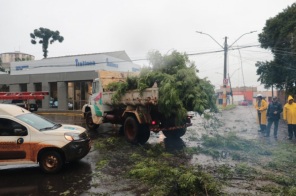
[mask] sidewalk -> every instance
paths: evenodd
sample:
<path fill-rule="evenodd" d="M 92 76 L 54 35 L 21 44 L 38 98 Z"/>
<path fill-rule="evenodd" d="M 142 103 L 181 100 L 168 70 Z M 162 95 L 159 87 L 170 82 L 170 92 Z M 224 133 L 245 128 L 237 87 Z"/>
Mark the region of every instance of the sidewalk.
<path fill-rule="evenodd" d="M 83 114 L 81 110 L 59 110 L 55 108 L 51 109 L 45 109 L 39 108 L 38 111 L 37 111 L 33 113 L 40 114 L 47 114 L 56 115 L 54 114 L 63 115 L 79 116 L 80 116 L 84 115 Z"/>

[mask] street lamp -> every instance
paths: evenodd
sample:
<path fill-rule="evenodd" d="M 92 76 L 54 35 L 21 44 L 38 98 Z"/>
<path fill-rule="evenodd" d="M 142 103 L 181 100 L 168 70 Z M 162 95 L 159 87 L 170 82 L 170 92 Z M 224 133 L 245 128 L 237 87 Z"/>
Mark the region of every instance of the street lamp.
<path fill-rule="evenodd" d="M 242 68 L 236 68 L 238 69 L 234 70 L 229 78 L 231 78 L 234 74 L 235 72 L 241 69 Z"/>
<path fill-rule="evenodd" d="M 228 82 L 227 75 L 227 57 L 228 49 L 242 37 L 245 35 L 250 34 L 255 32 L 257 31 L 251 31 L 243 34 L 239 37 L 229 46 L 228 46 L 227 42 L 227 38 L 225 35 L 225 39 L 224 46 L 223 46 L 210 35 L 206 33 L 200 31 L 196 31 L 197 33 L 206 35 L 208 36 L 218 44 L 224 51 L 224 66 L 223 83 L 223 107 L 226 107 L 226 86 Z"/>

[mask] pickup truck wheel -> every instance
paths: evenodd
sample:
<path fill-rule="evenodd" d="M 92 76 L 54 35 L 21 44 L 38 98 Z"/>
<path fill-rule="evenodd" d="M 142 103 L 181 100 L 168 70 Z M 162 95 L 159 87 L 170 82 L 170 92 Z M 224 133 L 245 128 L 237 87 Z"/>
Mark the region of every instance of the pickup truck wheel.
<path fill-rule="evenodd" d="M 150 131 L 149 126 L 145 125 L 141 125 L 140 128 L 140 130 L 138 140 L 140 144 L 144 144 L 149 140 L 150 136 Z"/>
<path fill-rule="evenodd" d="M 125 138 L 129 143 L 136 144 L 140 141 L 138 141 L 139 133 L 139 124 L 135 118 L 131 117 L 127 117 L 124 123 L 124 132 Z"/>
<path fill-rule="evenodd" d="M 63 164 L 63 160 L 61 156 L 58 152 L 54 151 L 45 151 L 41 156 L 39 161 L 39 165 L 44 172 L 47 173 L 55 173 L 59 171 L 62 168 Z"/>
<path fill-rule="evenodd" d="M 168 138 L 179 138 L 183 136 L 186 132 L 186 128 L 181 128 L 179 129 L 173 130 L 169 130 L 165 131 L 164 129 L 163 134 Z"/>
<path fill-rule="evenodd" d="M 94 130 L 98 128 L 100 126 L 96 124 L 95 124 L 92 119 L 92 113 L 91 112 L 87 112 L 86 117 L 86 124 L 88 129 L 90 130 Z"/>

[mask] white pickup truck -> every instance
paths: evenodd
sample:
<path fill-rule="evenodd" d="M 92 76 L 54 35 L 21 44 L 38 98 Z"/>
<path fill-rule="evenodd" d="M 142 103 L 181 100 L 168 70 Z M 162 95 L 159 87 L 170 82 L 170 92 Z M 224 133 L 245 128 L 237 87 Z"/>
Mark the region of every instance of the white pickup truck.
<path fill-rule="evenodd" d="M 90 130 L 96 129 L 101 123 L 110 123 L 122 125 L 119 131 L 124 134 L 127 141 L 134 144 L 138 143 L 143 144 L 147 142 L 150 136 L 150 131 L 157 132 L 162 131 L 166 137 L 182 137 L 186 132 L 186 128 L 191 125 L 190 117 L 185 118 L 182 125 L 177 125 L 174 117 L 167 119 L 164 114 L 160 113 L 158 109 L 158 102 L 159 94 L 158 88 L 155 84 L 153 88 L 148 88 L 141 92 L 138 90 L 127 91 L 116 104 L 111 100 L 115 92 L 106 90 L 107 85 L 113 82 L 120 82 L 125 81 L 129 73 L 118 72 L 114 71 L 98 71 L 99 77 L 93 81 L 92 89 L 92 93 L 89 99 L 89 103 L 83 106 L 82 110 L 87 126 Z"/>
<path fill-rule="evenodd" d="M 81 159 L 82 158 L 87 155 L 90 150 L 90 139 L 85 128 L 79 126 L 73 125 L 57 124 L 48 120 L 21 107 L 10 104 L 0 104 L 0 165 L 13 165 L 20 164 L 39 163 L 42 170 L 46 173 L 54 173 L 59 171 L 65 163 Z"/>

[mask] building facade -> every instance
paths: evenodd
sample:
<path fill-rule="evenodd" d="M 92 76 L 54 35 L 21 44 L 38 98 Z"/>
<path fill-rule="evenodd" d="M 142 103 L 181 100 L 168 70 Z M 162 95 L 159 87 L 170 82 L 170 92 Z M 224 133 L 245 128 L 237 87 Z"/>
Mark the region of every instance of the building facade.
<path fill-rule="evenodd" d="M 2 63 L 2 67 L 6 70 L 4 71 L 8 73 L 10 72 L 10 64 L 11 62 L 22 61 L 30 61 L 35 59 L 35 57 L 33 55 L 22 53 L 18 51 L 14 52 L 4 53 L 0 54 L 0 58 Z"/>
<path fill-rule="evenodd" d="M 98 77 L 98 70 L 118 71 L 131 72 L 136 72 L 140 71 L 140 66 L 133 63 L 124 50 L 117 52 L 100 53 L 92 54 L 78 55 L 49 58 L 33 61 L 28 61 L 12 62 L 10 66 L 10 74 L 3 74 L 0 78 L 0 84 L 7 85 L 9 88 L 9 92 L 25 92 L 48 91 L 50 96 L 45 96 L 44 100 L 36 101 L 41 108 L 46 109 L 55 108 L 59 110 L 80 110 L 85 103 L 87 102 L 92 89 L 92 80 Z"/>

